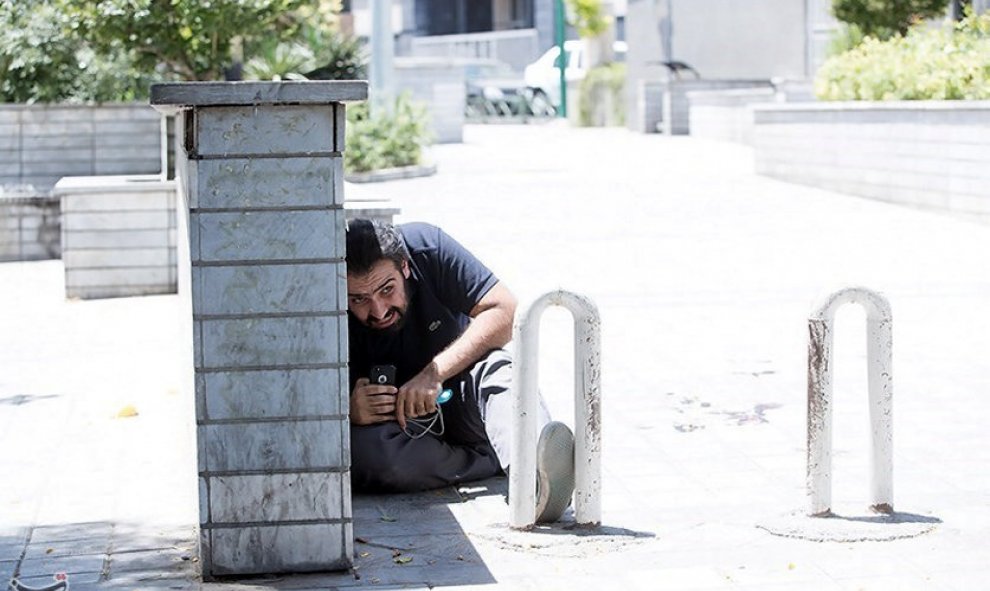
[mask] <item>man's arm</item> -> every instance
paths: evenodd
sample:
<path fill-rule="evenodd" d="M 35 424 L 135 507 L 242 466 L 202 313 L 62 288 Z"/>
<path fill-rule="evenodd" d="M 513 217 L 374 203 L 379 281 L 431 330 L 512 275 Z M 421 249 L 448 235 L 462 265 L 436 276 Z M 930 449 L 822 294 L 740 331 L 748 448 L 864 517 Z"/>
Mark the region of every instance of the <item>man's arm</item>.
<path fill-rule="evenodd" d="M 514 295 L 499 281 L 481 299 L 470 312 L 471 321 L 465 331 L 445 349 L 441 352 L 417 375 L 400 387 L 396 404 L 396 419 L 404 429 L 407 417 L 421 416 L 436 411 L 435 401 L 443 381 L 453 377 L 474 363 L 491 350 L 504 346 L 511 340 L 513 323 L 517 303 Z"/>

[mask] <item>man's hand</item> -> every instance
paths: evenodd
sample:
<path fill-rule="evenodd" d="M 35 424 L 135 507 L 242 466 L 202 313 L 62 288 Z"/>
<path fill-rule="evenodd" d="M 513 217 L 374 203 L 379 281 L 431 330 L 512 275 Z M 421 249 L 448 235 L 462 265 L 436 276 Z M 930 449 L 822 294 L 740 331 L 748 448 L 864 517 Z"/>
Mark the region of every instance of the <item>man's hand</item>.
<path fill-rule="evenodd" d="M 356 425 L 368 425 L 380 423 L 396 419 L 396 395 L 398 391 L 394 386 L 388 385 L 371 384 L 368 378 L 359 378 L 356 383 L 355 387 L 350 396 L 350 421 Z"/>
<path fill-rule="evenodd" d="M 419 373 L 399 388 L 395 408 L 395 417 L 401 427 L 406 429 L 406 418 L 414 418 L 430 414 L 436 411 L 436 400 L 442 384 L 437 371 L 435 364 L 431 363 Z"/>

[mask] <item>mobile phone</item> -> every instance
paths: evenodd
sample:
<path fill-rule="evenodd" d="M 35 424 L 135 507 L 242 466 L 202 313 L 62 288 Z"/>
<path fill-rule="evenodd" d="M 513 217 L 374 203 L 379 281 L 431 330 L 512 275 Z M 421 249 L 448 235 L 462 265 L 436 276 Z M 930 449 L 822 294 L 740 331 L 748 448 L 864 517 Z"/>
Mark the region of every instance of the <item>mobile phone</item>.
<path fill-rule="evenodd" d="M 383 385 L 394 385 L 396 369 L 394 365 L 374 365 L 371 369 L 369 379 L 372 384 Z"/>

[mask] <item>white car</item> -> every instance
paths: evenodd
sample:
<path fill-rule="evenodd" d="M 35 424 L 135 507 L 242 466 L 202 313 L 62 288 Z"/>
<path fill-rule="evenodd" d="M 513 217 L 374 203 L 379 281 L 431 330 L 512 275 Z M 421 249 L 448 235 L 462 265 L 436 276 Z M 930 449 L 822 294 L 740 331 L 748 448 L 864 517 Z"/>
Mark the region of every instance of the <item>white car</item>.
<path fill-rule="evenodd" d="M 559 47 L 555 45 L 548 50 L 539 58 L 524 69 L 524 78 L 526 85 L 533 93 L 535 100 L 542 96 L 557 108 L 560 103 Z M 569 84 L 583 80 L 587 72 L 587 61 L 584 55 L 584 43 L 579 40 L 567 40 L 564 44 L 566 59 L 565 79 Z M 615 41 L 613 45 L 615 60 L 620 62 L 625 61 L 625 55 L 627 51 L 627 44 L 623 41 Z"/>

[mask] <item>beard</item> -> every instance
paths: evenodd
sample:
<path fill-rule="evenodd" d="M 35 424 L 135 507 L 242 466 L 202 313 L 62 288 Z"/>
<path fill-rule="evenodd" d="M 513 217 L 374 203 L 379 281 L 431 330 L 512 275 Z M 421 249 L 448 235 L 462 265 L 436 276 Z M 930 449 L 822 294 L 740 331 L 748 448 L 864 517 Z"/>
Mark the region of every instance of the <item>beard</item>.
<path fill-rule="evenodd" d="M 388 311 L 385 317 L 394 316 L 395 320 L 387 326 L 383 327 L 376 326 L 377 319 L 368 318 L 364 324 L 368 328 L 373 331 L 383 333 L 396 333 L 404 326 L 406 315 L 405 310 L 396 306 L 392 306 Z"/>

